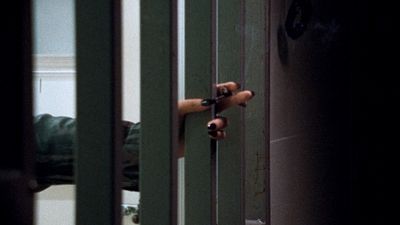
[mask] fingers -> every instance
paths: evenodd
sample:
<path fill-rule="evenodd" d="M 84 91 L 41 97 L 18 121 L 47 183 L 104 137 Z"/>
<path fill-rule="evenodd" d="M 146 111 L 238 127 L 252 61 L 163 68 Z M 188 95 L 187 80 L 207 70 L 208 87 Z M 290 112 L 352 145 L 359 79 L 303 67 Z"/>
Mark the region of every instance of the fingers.
<path fill-rule="evenodd" d="M 253 96 L 252 92 L 248 91 L 243 91 L 233 94 L 238 91 L 241 87 L 240 83 L 230 81 L 228 82 L 217 84 L 217 91 L 218 95 L 225 99 L 218 103 L 218 112 L 222 111 L 234 105 L 238 105 L 246 103 Z M 215 104 L 218 101 L 214 99 L 201 99 L 187 99 L 179 101 L 178 106 L 179 116 L 183 116 L 189 113 L 200 112 L 210 109 L 211 105 Z"/>
<path fill-rule="evenodd" d="M 179 117 L 180 123 L 183 123 L 186 114 L 205 111 L 210 109 L 212 105 L 216 105 L 217 114 L 233 106 L 240 105 L 245 106 L 248 101 L 254 97 L 254 92 L 249 90 L 238 91 L 241 87 L 240 83 L 232 82 L 224 82 L 216 85 L 217 91 L 217 98 L 201 99 L 200 98 L 194 99 L 188 99 L 182 100 L 178 102 L 178 107 Z M 226 135 L 224 128 L 226 128 L 228 124 L 226 118 L 222 117 L 218 117 L 210 121 L 209 121 L 207 125 L 210 138 L 218 140 L 224 139 Z"/>
<path fill-rule="evenodd" d="M 224 117 L 218 117 L 214 119 L 210 121 L 209 121 L 207 126 L 208 128 L 208 133 L 210 138 L 218 140 L 224 139 L 226 136 L 226 134 L 224 130 L 223 130 L 228 124 L 227 119 Z"/>
<path fill-rule="evenodd" d="M 217 130 L 219 131 L 211 131 L 209 132 L 209 136 L 211 139 L 220 140 L 224 139 L 226 136 L 226 135 L 225 131 L 221 130 Z"/>
<path fill-rule="evenodd" d="M 230 97 L 226 98 L 219 103 L 218 102 L 217 109 L 218 107 L 218 112 L 221 112 L 226 109 L 235 105 L 240 105 L 245 106 L 247 102 L 248 101 L 253 98 L 255 94 L 253 91 L 246 90 L 244 91 L 238 92 L 238 93 Z"/>
<path fill-rule="evenodd" d="M 241 85 L 239 83 L 230 81 L 231 82 L 220 83 L 216 85 L 217 89 L 218 96 L 219 95 L 223 95 L 228 92 L 227 91 L 231 92 L 231 93 L 236 91 L 241 88 Z"/>
<path fill-rule="evenodd" d="M 180 115 L 185 115 L 189 113 L 206 111 L 206 110 L 210 109 L 211 104 L 207 104 L 207 99 L 186 99 L 178 102 L 178 110 Z"/>
<path fill-rule="evenodd" d="M 209 122 L 207 126 L 209 131 L 211 131 L 220 130 L 224 128 L 228 125 L 227 120 L 225 117 L 218 117 L 210 121 Z"/>

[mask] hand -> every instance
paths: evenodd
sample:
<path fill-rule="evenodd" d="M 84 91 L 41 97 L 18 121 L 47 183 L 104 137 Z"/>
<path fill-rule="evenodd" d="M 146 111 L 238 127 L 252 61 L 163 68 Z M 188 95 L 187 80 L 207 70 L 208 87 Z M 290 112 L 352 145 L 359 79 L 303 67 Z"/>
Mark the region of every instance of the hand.
<path fill-rule="evenodd" d="M 188 99 L 182 100 L 178 102 L 179 124 L 180 129 L 183 129 L 184 120 L 186 115 L 190 113 L 200 112 L 205 111 L 210 109 L 213 104 L 216 104 L 217 114 L 233 106 L 238 105 L 245 106 L 249 100 L 251 100 L 254 95 L 254 91 L 245 90 L 239 91 L 240 87 L 240 83 L 232 82 L 223 83 L 217 84 L 217 90 L 218 96 L 224 95 L 227 96 L 220 101 L 216 103 L 213 99 Z M 218 117 L 206 123 L 209 129 L 210 138 L 218 140 L 224 139 L 226 135 L 224 129 L 228 124 L 228 119 L 223 117 Z M 180 137 L 178 154 L 181 158 L 184 154 L 184 137 Z M 184 133 L 182 130 L 180 133 Z"/>

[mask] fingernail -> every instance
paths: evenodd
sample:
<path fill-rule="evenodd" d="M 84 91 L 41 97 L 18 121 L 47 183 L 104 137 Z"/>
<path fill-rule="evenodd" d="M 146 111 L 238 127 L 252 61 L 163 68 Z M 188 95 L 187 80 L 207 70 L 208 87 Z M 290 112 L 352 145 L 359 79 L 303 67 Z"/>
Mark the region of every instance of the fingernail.
<path fill-rule="evenodd" d="M 241 88 L 241 84 L 237 82 L 233 82 L 237 85 L 238 90 L 239 89 Z"/>
<path fill-rule="evenodd" d="M 217 131 L 209 131 L 208 133 L 210 136 L 215 138 L 217 135 L 218 134 Z"/>
<path fill-rule="evenodd" d="M 208 125 L 208 130 L 211 131 L 215 130 L 217 126 L 216 125 L 215 123 L 212 123 Z"/>
<path fill-rule="evenodd" d="M 251 91 L 253 97 L 254 95 L 255 97 L 255 92 L 253 91 Z"/>
<path fill-rule="evenodd" d="M 213 99 L 204 99 L 201 101 L 201 105 L 204 106 L 209 106 L 215 103 L 215 100 Z"/>
<path fill-rule="evenodd" d="M 239 106 L 246 108 L 247 104 L 245 103 L 240 103 Z"/>
<path fill-rule="evenodd" d="M 222 89 L 222 95 L 226 97 L 232 96 L 232 92 L 230 91 L 226 88 Z"/>

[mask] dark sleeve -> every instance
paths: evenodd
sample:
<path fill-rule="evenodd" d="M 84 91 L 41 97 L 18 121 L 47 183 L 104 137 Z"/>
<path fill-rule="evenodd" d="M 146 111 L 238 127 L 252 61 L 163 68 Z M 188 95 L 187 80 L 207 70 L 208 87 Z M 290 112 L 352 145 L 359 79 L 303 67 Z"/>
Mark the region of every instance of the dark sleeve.
<path fill-rule="evenodd" d="M 74 165 L 75 151 L 77 151 L 76 135 L 76 122 L 73 118 L 57 116 L 57 117 L 47 114 L 43 114 L 34 117 L 34 124 L 36 144 L 36 178 L 38 185 L 37 191 L 42 190 L 52 185 L 63 184 L 74 184 Z M 139 178 L 139 145 L 140 123 L 123 122 L 123 127 L 124 139 L 122 152 L 123 176 L 122 185 L 123 189 L 133 191 L 138 191 L 139 186 L 138 182 Z"/>

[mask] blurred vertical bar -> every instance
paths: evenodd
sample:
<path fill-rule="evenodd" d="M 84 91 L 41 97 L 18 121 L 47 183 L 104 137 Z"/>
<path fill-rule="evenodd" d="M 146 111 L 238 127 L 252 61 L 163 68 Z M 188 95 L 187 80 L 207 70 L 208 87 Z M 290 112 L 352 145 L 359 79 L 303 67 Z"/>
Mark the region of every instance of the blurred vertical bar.
<path fill-rule="evenodd" d="M 269 224 L 269 135 L 269 61 L 269 46 L 266 44 L 269 43 L 269 7 L 270 1 L 260 0 L 245 1 L 245 38 L 245 66 L 245 87 L 254 91 L 256 94 L 246 108 L 245 121 L 245 154 L 246 158 L 245 189 L 246 194 L 245 198 L 245 217 L 252 220 L 259 219 L 265 221 Z"/>
<path fill-rule="evenodd" d="M 208 111 L 191 115 L 187 115 L 185 127 L 185 223 L 188 225 L 194 225 L 215 224 L 216 220 L 215 185 L 215 141 L 210 141 L 207 131 L 206 123 L 212 118 L 212 112 Z M 186 8 L 185 15 L 185 29 L 186 33 L 185 38 L 186 54 L 185 63 L 185 90 L 186 98 L 211 98 L 215 92 L 212 87 L 215 87 L 216 60 L 215 55 L 215 36 L 216 32 L 215 15 L 215 0 L 202 1 L 192 0 L 188 0 L 185 4 Z"/>
<path fill-rule="evenodd" d="M 78 144 L 76 181 L 77 185 L 76 196 L 76 224 L 81 225 L 95 224 L 100 225 L 116 225 L 121 224 L 121 163 L 120 155 L 122 147 L 121 118 L 121 4 L 119 0 L 78 0 L 76 4 L 76 24 L 77 44 L 76 48 L 77 58 L 77 118 Z"/>
<path fill-rule="evenodd" d="M 1 136 L 1 142 L 5 147 L 1 148 L 0 167 L 0 196 L 2 207 L 0 211 L 1 224 L 8 225 L 33 225 L 33 197 L 31 188 L 35 188 L 35 184 L 32 179 L 34 162 L 33 127 L 32 100 L 32 70 L 31 1 L 19 0 L 3 2 L 3 8 L 8 13 L 2 13 L 0 18 L 2 22 L 1 49 L 4 56 L 1 61 L 1 69 L 6 72 L 2 75 L 1 90 L 1 102 L 4 107 L 2 111 L 2 127 L 4 131 Z"/>
<path fill-rule="evenodd" d="M 141 140 L 140 163 L 140 225 L 177 225 L 177 159 L 176 152 L 178 148 L 177 77 L 177 1 L 153 0 L 142 0 L 141 5 Z"/>
<path fill-rule="evenodd" d="M 229 118 L 229 126 L 226 128 L 227 136 L 226 140 L 219 142 L 218 147 L 218 225 L 239 225 L 244 224 L 244 137 L 243 110 L 238 107 L 233 107 L 222 113 L 222 116 Z M 218 0 L 218 76 L 219 82 L 235 81 L 243 84 L 244 78 L 244 40 L 243 36 L 244 32 L 244 0 Z"/>

